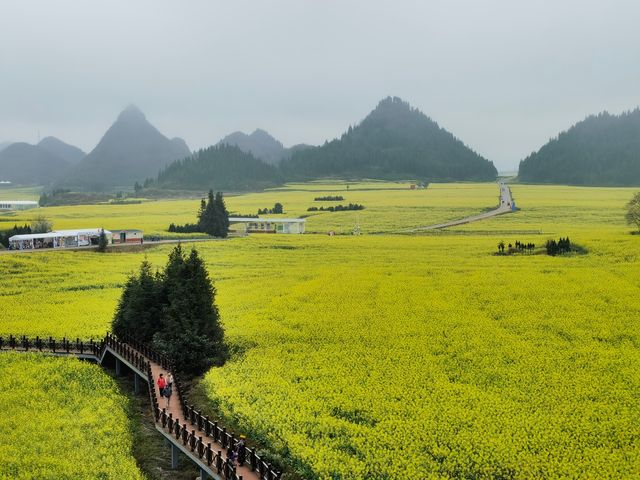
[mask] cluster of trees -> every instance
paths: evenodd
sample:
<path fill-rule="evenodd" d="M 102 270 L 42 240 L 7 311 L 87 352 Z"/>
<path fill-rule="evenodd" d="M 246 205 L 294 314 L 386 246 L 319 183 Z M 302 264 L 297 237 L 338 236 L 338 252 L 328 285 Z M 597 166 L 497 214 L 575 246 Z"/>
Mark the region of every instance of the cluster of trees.
<path fill-rule="evenodd" d="M 130 276 L 125 285 L 112 324 L 112 331 L 117 335 L 130 335 L 150 345 L 173 360 L 178 370 L 189 375 L 200 375 L 213 365 L 221 365 L 226 358 L 227 350 L 224 340 L 224 333 L 215 302 L 216 291 L 210 279 L 204 263 L 194 247 L 187 255 L 179 244 L 172 250 L 164 270 L 154 272 L 150 263 L 145 260 L 141 263 L 138 273 Z"/>
<path fill-rule="evenodd" d="M 283 206 L 281 203 L 277 202 L 274 205 L 274 207 L 270 209 L 266 208 L 262 209 L 258 209 L 258 215 L 265 214 L 280 214 L 284 213 Z"/>
<path fill-rule="evenodd" d="M 523 181 L 546 183 L 558 183 L 578 185 L 636 185 L 640 183 L 640 162 L 638 154 L 640 150 L 640 108 L 620 115 L 611 115 L 606 112 L 586 118 L 547 143 L 537 152 L 531 154 L 520 163 L 518 177 Z"/>
<path fill-rule="evenodd" d="M 360 204 L 354 204 L 350 203 L 347 205 L 340 205 L 325 207 L 316 207 L 314 206 L 309 208 L 306 210 L 310 212 L 321 211 L 338 212 L 343 211 L 362 210 L 366 207 Z"/>
<path fill-rule="evenodd" d="M 322 197 L 316 197 L 315 196 L 314 201 L 342 201 L 344 200 L 343 196 L 324 196 Z"/>
<path fill-rule="evenodd" d="M 194 224 L 176 225 L 172 223 L 168 229 L 171 232 L 188 233 L 205 233 L 212 236 L 224 238 L 227 237 L 229 228 L 229 214 L 226 207 L 222 192 L 217 192 L 214 197 L 213 190 L 209 190 L 207 199 L 203 198 L 197 216 L 198 222 Z"/>
<path fill-rule="evenodd" d="M 525 253 L 523 252 L 532 253 L 536 246 L 534 243 L 529 242 L 525 243 L 518 240 L 516 240 L 514 244 L 509 243 L 507 246 L 503 241 L 499 241 L 498 248 L 498 253 L 502 254 Z"/>
<path fill-rule="evenodd" d="M 546 250 L 548 255 L 555 256 L 561 254 L 567 253 L 573 250 L 573 247 L 568 237 L 564 238 L 561 237 L 557 242 L 555 239 L 548 240 L 546 243 Z"/>
<path fill-rule="evenodd" d="M 13 228 L 5 231 L 0 232 L 0 244 L 5 247 L 9 247 L 9 238 L 15 235 L 28 234 L 33 233 L 30 225 L 25 224 L 24 226 L 19 226 L 16 224 L 14 224 Z"/>
<path fill-rule="evenodd" d="M 307 179 L 329 176 L 360 178 L 428 178 L 432 180 L 494 180 L 498 173 L 493 164 L 469 148 L 462 142 L 423 113 L 396 97 L 387 97 L 356 127 L 350 127 L 341 137 L 318 147 L 297 152 L 280 164 L 283 176 L 293 179 Z"/>
<path fill-rule="evenodd" d="M 635 225 L 640 233 L 640 192 L 637 192 L 629 202 L 627 205 L 627 212 L 625 216 L 627 223 L 631 225 Z"/>

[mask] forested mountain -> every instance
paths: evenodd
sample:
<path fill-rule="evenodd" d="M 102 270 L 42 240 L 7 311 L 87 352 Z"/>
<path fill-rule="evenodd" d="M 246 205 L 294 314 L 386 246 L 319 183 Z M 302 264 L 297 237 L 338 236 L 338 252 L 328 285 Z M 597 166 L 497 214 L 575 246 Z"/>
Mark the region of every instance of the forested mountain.
<path fill-rule="evenodd" d="M 249 135 L 239 131 L 226 136 L 218 144 L 236 145 L 241 150 L 246 153 L 250 153 L 255 157 L 273 165 L 278 164 L 285 155 L 285 149 L 282 143 L 277 140 L 267 132 L 261 129 L 257 129 Z"/>
<path fill-rule="evenodd" d="M 19 142 L 12 144 L 0 151 L 0 180 L 5 181 L 10 181 L 17 184 L 33 184 L 46 185 L 56 181 L 67 172 L 70 164 L 66 161 L 39 146 Z"/>
<path fill-rule="evenodd" d="M 41 140 L 37 145 L 73 165 L 78 163 L 87 155 L 82 150 L 74 146 L 68 144 L 54 137 L 50 136 Z"/>
<path fill-rule="evenodd" d="M 526 182 L 557 183 L 579 185 L 640 185 L 640 108 L 620 115 L 611 115 L 606 112 L 586 118 L 552 140 L 520 162 L 519 179 Z"/>
<path fill-rule="evenodd" d="M 287 177 L 306 179 L 327 176 L 335 176 L 381 178 L 423 178 L 429 180 L 492 180 L 498 175 L 494 165 L 467 147 L 459 140 L 428 117 L 397 97 L 388 97 L 380 102 L 376 108 L 356 127 L 351 127 L 338 139 L 326 143 L 322 146 L 297 152 L 280 164 Z"/>
<path fill-rule="evenodd" d="M 241 151 L 238 147 L 225 144 L 220 144 L 199 151 L 184 159 L 173 162 L 161 171 L 157 178 L 156 185 L 150 185 L 169 189 L 226 190 L 244 191 L 263 188 L 277 184 L 281 181 L 277 168 L 258 159 L 249 153 Z"/>
<path fill-rule="evenodd" d="M 119 186 L 131 186 L 137 181 L 156 176 L 159 170 L 174 160 L 189 156 L 191 152 L 181 139 L 170 140 L 149 123 L 143 113 L 134 106 L 130 106 L 121 113 L 114 124 L 110 127 L 96 147 L 77 165 L 73 167 L 68 176 L 62 181 L 61 185 L 88 190 L 99 191 Z"/>

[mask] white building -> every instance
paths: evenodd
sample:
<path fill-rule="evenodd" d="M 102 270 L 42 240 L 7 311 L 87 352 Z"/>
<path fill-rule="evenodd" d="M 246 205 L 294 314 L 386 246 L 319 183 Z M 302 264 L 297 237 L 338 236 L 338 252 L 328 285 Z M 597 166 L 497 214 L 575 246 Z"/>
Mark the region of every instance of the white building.
<path fill-rule="evenodd" d="M 70 248 L 97 245 L 102 229 L 96 228 L 94 229 L 70 230 L 62 230 L 45 233 L 15 235 L 9 238 L 9 249 L 14 250 L 44 249 L 49 248 Z M 104 230 L 108 243 L 112 243 L 112 234 L 109 230 Z"/>
<path fill-rule="evenodd" d="M 231 217 L 229 218 L 230 230 L 243 233 L 274 233 L 301 234 L 305 232 L 305 219 L 301 218 L 292 219 L 280 218 L 257 218 Z"/>
<path fill-rule="evenodd" d="M 120 229 L 118 230 L 112 230 L 112 243 L 115 244 L 142 244 L 144 240 L 143 239 L 143 231 L 138 229 Z"/>
<path fill-rule="evenodd" d="M 25 210 L 39 207 L 38 206 L 38 202 L 34 201 L 29 201 L 7 200 L 0 200 L 0 211 L 8 211 Z"/>

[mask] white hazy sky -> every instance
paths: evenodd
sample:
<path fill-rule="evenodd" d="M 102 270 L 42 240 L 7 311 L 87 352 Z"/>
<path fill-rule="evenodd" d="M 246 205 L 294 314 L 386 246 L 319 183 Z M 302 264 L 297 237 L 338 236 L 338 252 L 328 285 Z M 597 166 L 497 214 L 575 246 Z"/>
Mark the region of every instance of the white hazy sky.
<path fill-rule="evenodd" d="M 210 145 L 232 131 L 264 128 L 287 145 L 303 142 L 317 144 L 334 137 L 363 118 L 385 95 L 399 96 L 424 112 L 502 169 L 516 168 L 519 160 L 586 115 L 606 110 L 616 114 L 640 105 L 640 0 L 393 0 L 164 1 L 160 0 L 20 1 L 0 0 L 0 140 L 36 142 L 38 136 L 54 135 L 87 151 L 93 148 L 120 111 L 129 103 L 137 104 L 165 135 L 183 137 L 192 149 Z"/>

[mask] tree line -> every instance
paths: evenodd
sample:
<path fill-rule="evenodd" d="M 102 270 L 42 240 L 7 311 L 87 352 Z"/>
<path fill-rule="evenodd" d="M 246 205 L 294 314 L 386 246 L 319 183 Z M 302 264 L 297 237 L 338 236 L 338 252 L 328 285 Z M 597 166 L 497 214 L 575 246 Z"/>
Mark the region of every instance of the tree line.
<path fill-rule="evenodd" d="M 338 212 L 345 211 L 358 210 L 362 210 L 366 207 L 360 204 L 354 204 L 350 203 L 347 205 L 340 205 L 325 207 L 317 207 L 313 206 L 308 208 L 307 211 L 311 212 L 320 211 Z"/>

